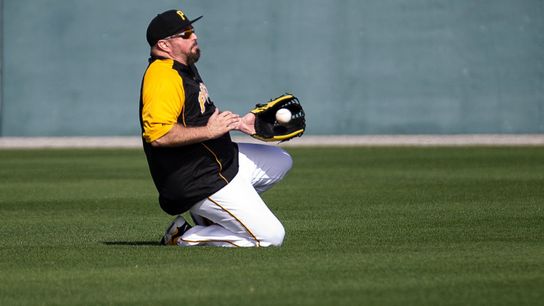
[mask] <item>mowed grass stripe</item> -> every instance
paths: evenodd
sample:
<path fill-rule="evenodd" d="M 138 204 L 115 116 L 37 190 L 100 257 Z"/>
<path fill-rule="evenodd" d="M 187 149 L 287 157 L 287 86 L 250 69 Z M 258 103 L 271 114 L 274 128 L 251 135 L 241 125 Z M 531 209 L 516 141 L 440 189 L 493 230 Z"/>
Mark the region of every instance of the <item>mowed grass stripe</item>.
<path fill-rule="evenodd" d="M 286 179 L 263 196 L 285 227 L 287 234 L 283 248 L 237 249 L 160 247 L 157 241 L 171 218 L 162 212 L 141 150 L 121 149 L 77 150 L 0 150 L 0 216 L 2 221 L 0 245 L 0 305 L 40 304 L 102 304 L 268 305 L 537 305 L 544 299 L 544 274 L 544 147 L 367 148 L 363 147 L 329 148 L 287 148 L 293 156 L 296 165 Z"/>

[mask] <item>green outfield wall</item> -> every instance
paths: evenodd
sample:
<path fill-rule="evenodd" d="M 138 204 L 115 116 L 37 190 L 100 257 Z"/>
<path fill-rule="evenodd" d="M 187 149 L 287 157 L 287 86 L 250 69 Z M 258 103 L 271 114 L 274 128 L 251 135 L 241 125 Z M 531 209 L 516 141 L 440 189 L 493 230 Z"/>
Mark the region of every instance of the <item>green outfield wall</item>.
<path fill-rule="evenodd" d="M 308 118 L 308 134 L 463 134 L 486 133 L 544 133 L 544 0 L 271 0 L 144 1 L 130 0 L 3 0 L 1 14 L 1 63 L 0 136 L 117 136 L 138 135 L 138 100 L 141 77 L 147 64 L 148 48 L 145 38 L 146 25 L 158 12 L 181 6 L 191 18 L 205 15 L 195 26 L 202 50 L 202 57 L 198 65 L 213 100 L 223 109 L 243 113 L 254 105 L 285 92 L 297 94 L 305 107 Z"/>

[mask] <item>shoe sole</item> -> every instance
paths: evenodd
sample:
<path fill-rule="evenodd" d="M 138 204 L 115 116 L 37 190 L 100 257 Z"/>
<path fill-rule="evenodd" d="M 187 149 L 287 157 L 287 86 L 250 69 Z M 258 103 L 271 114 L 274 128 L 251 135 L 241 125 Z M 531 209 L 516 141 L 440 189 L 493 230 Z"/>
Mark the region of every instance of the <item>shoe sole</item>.
<path fill-rule="evenodd" d="M 177 244 L 173 241 L 184 233 L 180 232 L 180 228 L 182 228 L 187 227 L 187 223 L 184 219 L 184 221 L 180 226 L 176 226 L 176 221 L 179 219 L 175 219 L 167 229 L 165 232 L 165 234 L 161 239 L 160 244 L 163 245 L 175 245 Z"/>

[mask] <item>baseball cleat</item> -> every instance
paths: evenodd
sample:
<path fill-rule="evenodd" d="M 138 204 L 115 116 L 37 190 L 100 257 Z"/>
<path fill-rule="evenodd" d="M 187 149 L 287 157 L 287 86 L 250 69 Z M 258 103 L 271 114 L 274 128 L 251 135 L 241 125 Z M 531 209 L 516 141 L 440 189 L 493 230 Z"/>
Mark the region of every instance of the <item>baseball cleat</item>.
<path fill-rule="evenodd" d="M 177 245 L 177 239 L 184 234 L 187 230 L 191 228 L 191 227 L 182 216 L 177 216 L 166 230 L 164 236 L 161 238 L 160 243 L 162 245 Z"/>

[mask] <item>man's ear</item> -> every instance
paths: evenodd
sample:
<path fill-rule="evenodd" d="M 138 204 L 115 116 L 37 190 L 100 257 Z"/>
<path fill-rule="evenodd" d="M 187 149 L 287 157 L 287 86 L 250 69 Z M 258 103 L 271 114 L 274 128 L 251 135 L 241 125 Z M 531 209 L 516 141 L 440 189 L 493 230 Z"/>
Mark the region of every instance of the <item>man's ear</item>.
<path fill-rule="evenodd" d="M 167 41 L 163 40 L 159 40 L 156 45 L 159 50 L 168 52 L 169 50 L 170 52 L 170 47 Z"/>

